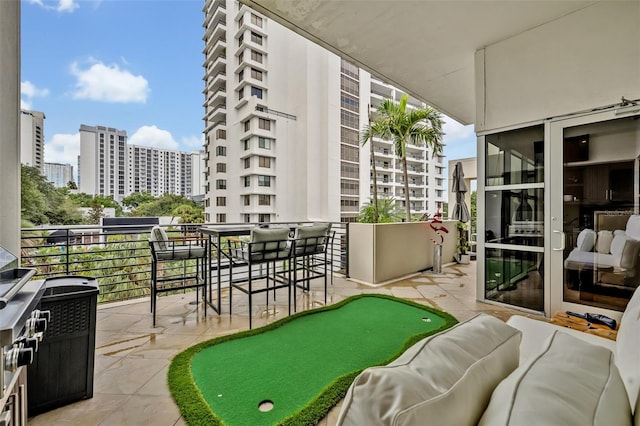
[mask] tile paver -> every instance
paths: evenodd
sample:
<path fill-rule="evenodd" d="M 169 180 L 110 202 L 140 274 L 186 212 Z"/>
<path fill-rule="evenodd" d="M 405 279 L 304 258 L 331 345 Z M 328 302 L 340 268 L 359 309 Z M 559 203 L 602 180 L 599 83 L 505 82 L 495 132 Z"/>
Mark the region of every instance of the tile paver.
<path fill-rule="evenodd" d="M 96 355 L 93 398 L 77 402 L 30 419 L 29 424 L 35 426 L 55 424 L 82 425 L 102 424 L 106 425 L 123 424 L 184 425 L 177 407 L 170 396 L 166 380 L 166 373 L 170 359 L 181 351 L 198 342 L 248 329 L 248 305 L 246 296 L 237 291 L 233 293 L 233 316 L 228 314 L 228 290 L 223 290 L 222 304 L 223 312 L 220 316 L 209 308 L 205 319 L 202 307 L 191 303 L 196 298 L 194 293 L 160 297 L 158 301 L 157 327 L 153 328 L 148 298 L 99 306 L 96 329 Z M 398 282 L 374 288 L 335 276 L 333 286 L 329 286 L 327 300 L 330 305 L 354 294 L 375 293 L 387 294 L 405 298 L 444 310 L 463 321 L 482 311 L 504 320 L 517 311 L 475 301 L 475 261 L 469 265 L 450 265 L 444 267 L 443 274 L 423 273 Z M 269 307 L 265 307 L 265 297 L 261 294 L 254 297 L 254 328 L 287 316 L 287 293 L 278 293 L 275 303 L 270 297 Z M 310 293 L 297 292 L 296 310 L 300 311 L 323 305 L 323 293 L 316 282 Z M 335 424 L 340 406 L 333 408 L 319 425 L 330 426 Z"/>

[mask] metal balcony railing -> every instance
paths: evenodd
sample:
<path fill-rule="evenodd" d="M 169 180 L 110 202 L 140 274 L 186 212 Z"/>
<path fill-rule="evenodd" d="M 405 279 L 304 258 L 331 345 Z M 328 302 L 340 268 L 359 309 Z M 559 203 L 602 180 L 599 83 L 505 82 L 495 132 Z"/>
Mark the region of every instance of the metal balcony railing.
<path fill-rule="evenodd" d="M 130 225 L 104 227 L 97 225 L 83 225 L 79 226 L 51 226 L 36 228 L 25 228 L 21 230 L 21 267 L 36 268 L 35 280 L 59 276 L 78 275 L 97 278 L 100 289 L 99 303 L 127 300 L 148 296 L 150 292 L 152 260 L 148 241 L 150 234 L 150 225 Z M 330 258 L 330 267 L 332 272 L 348 275 L 348 224 L 334 222 L 331 229 L 336 232 L 332 245 L 328 251 Z M 201 237 L 198 229 L 202 226 L 221 226 L 210 222 L 209 224 L 182 224 L 165 226 L 169 237 L 176 240 Z M 195 267 L 195 260 L 168 262 L 163 265 L 163 274 L 189 275 Z M 287 226 L 292 227 L 306 223 L 265 223 L 260 226 Z M 211 259 L 217 259 L 216 248 L 211 246 Z M 228 270 L 223 273 L 222 281 L 228 280 Z M 246 223 L 224 224 L 225 225 L 247 225 Z"/>

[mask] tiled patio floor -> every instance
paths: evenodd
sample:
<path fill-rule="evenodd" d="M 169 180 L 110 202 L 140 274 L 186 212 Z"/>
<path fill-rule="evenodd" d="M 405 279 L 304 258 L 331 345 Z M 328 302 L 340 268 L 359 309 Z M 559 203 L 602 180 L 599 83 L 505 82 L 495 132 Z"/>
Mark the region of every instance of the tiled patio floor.
<path fill-rule="evenodd" d="M 171 398 L 166 381 L 167 370 L 172 357 L 193 344 L 222 335 L 248 329 L 247 298 L 236 290 L 233 295 L 233 315 L 228 315 L 228 294 L 223 290 L 223 315 L 218 315 L 210 309 L 205 319 L 201 307 L 195 305 L 195 292 L 159 298 L 157 327 L 153 328 L 148 299 L 99 306 L 98 310 L 93 398 L 75 403 L 32 418 L 28 422 L 34 426 L 58 424 L 71 425 L 180 425 L 185 424 L 176 405 Z M 352 295 L 363 293 L 381 293 L 409 299 L 446 311 L 462 321 L 479 312 L 484 312 L 505 320 L 516 311 L 493 305 L 477 302 L 475 298 L 476 267 L 473 261 L 470 265 L 451 265 L 443 268 L 443 274 L 426 273 L 378 288 L 374 288 L 336 277 L 328 292 L 328 303 L 333 303 Z M 264 294 L 254 296 L 254 327 L 258 327 L 287 315 L 285 292 L 278 299 L 275 307 L 271 302 L 267 311 Z M 312 293 L 303 295 L 298 291 L 298 310 L 321 306 L 323 299 L 321 279 L 312 283 Z M 335 407 L 321 423 L 326 426 L 335 424 L 340 407 Z"/>

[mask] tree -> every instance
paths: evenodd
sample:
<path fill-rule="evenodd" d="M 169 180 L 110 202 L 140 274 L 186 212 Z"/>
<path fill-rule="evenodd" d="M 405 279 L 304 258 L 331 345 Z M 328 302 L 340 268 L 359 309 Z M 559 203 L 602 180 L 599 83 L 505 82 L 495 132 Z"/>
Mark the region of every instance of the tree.
<path fill-rule="evenodd" d="M 29 166 L 22 165 L 21 170 L 21 218 L 30 222 L 36 225 L 47 224 L 58 224 L 71 225 L 81 223 L 82 216 L 73 203 L 69 203 L 67 199 L 68 188 L 57 188 L 43 176 L 37 168 Z"/>
<path fill-rule="evenodd" d="M 388 98 L 377 108 L 375 120 L 368 127 L 372 136 L 378 136 L 384 139 L 393 141 L 395 156 L 401 160 L 403 175 L 406 221 L 411 221 L 410 201 L 406 149 L 408 143 L 415 145 L 425 145 L 431 149 L 433 156 L 442 154 L 443 121 L 440 113 L 431 107 L 407 109 L 408 95 L 403 95 L 398 104 Z"/>
<path fill-rule="evenodd" d="M 179 217 L 179 223 L 204 223 L 204 214 L 201 208 L 191 205 L 187 204 L 183 204 L 174 208 L 172 212 L 172 216 Z"/>
<path fill-rule="evenodd" d="M 87 218 L 90 224 L 99 224 L 100 220 L 103 216 L 104 212 L 104 206 L 98 203 L 99 202 L 95 202 L 91 205 L 90 209 L 87 213 Z"/>
<path fill-rule="evenodd" d="M 70 180 L 72 181 L 68 181 L 66 185 L 67 188 L 72 190 L 76 190 L 78 189 L 77 185 L 74 181 Z"/>
<path fill-rule="evenodd" d="M 156 197 L 147 192 L 136 192 L 122 199 L 122 205 L 132 209 L 136 208 L 140 205 L 146 203 L 155 201 Z"/>
<path fill-rule="evenodd" d="M 195 207 L 198 207 L 196 203 L 184 196 L 172 194 L 166 194 L 152 201 L 143 203 L 137 206 L 132 213 L 133 215 L 143 217 L 169 216 L 173 216 L 173 212 L 176 207 L 183 205 L 187 205 Z"/>
<path fill-rule="evenodd" d="M 363 223 L 383 223 L 398 222 L 402 220 L 402 212 L 399 211 L 396 205 L 394 197 L 383 197 L 378 199 L 377 200 L 377 209 L 375 209 L 372 201 L 363 205 L 359 213 L 358 222 Z M 375 214 L 379 215 L 376 218 Z"/>
<path fill-rule="evenodd" d="M 116 217 L 119 217 L 123 215 L 123 210 L 121 205 L 110 196 L 107 197 L 99 195 L 92 195 L 84 193 L 78 193 L 76 194 L 69 194 L 69 198 L 76 203 L 79 207 L 86 207 L 93 208 L 96 204 L 104 208 L 114 208 L 115 210 Z"/>

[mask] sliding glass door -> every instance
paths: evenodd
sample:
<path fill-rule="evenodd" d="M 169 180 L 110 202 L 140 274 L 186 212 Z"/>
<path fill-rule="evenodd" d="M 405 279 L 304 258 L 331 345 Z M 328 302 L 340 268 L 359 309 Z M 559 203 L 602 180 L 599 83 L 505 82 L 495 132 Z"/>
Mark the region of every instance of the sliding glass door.
<path fill-rule="evenodd" d="M 484 275 L 484 300 L 499 302 L 538 312 L 544 312 L 544 194 L 544 124 L 534 126 L 486 135 L 481 140 L 483 144 L 480 152 L 484 152 L 485 178 L 481 185 L 484 189 L 483 231 L 484 235 L 484 264 L 477 270 Z"/>
<path fill-rule="evenodd" d="M 640 283 L 640 230 L 628 229 L 629 218 L 638 211 L 639 178 L 638 167 L 640 147 L 640 107 L 615 109 L 548 122 L 547 138 L 550 142 L 549 181 L 557 183 L 549 186 L 547 212 L 549 232 L 548 250 L 550 263 L 547 279 L 550 285 L 551 311 L 567 310 L 610 313 L 623 310 L 631 294 Z"/>

